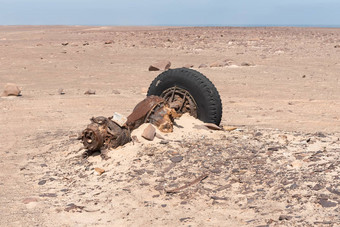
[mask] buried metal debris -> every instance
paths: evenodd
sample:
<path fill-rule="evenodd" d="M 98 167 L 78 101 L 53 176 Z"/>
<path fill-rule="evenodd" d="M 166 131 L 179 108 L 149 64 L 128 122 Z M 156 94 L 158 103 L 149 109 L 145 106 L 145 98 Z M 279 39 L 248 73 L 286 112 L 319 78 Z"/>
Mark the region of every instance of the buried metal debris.
<path fill-rule="evenodd" d="M 174 119 L 179 118 L 182 114 L 186 113 L 207 123 L 212 128 L 221 130 L 222 128 L 218 126 L 221 120 L 222 112 L 222 106 L 220 97 L 215 87 L 210 80 L 200 73 L 191 69 L 182 68 L 178 69 L 170 69 L 157 76 L 148 89 L 148 95 L 144 100 L 137 104 L 133 111 L 127 118 L 117 113 L 112 117 L 92 117 L 91 122 L 83 132 L 81 138 L 85 149 L 90 152 L 108 149 L 116 148 L 132 141 L 131 132 L 136 129 L 144 123 L 150 123 L 157 127 L 162 132 L 168 133 L 173 131 Z M 151 137 L 158 136 L 154 133 L 151 133 Z M 149 136 L 151 141 L 153 139 Z"/>
<path fill-rule="evenodd" d="M 82 140 L 85 148 L 89 151 L 96 151 L 102 149 L 113 149 L 123 145 L 131 141 L 131 131 L 137 128 L 144 123 L 148 122 L 158 127 L 159 130 L 163 132 L 173 132 L 173 124 L 174 118 L 181 116 L 174 109 L 170 108 L 168 103 L 163 98 L 156 96 L 149 96 L 139 103 L 136 106 L 131 114 L 127 118 L 126 122 L 123 125 L 121 120 L 125 118 L 115 112 L 114 117 L 110 117 L 108 118 L 100 116 L 91 118 L 91 122 L 82 133 Z"/>

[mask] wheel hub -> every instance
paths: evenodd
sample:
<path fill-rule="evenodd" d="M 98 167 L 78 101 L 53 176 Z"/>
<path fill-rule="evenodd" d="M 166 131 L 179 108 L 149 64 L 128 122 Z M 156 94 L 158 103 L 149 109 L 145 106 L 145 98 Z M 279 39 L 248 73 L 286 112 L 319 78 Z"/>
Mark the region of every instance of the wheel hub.
<path fill-rule="evenodd" d="M 179 87 L 175 86 L 167 89 L 161 94 L 161 97 L 165 99 L 169 104 L 171 108 L 175 109 L 178 114 L 183 114 L 188 112 L 193 117 L 197 118 L 197 105 L 194 99 L 188 91 Z"/>

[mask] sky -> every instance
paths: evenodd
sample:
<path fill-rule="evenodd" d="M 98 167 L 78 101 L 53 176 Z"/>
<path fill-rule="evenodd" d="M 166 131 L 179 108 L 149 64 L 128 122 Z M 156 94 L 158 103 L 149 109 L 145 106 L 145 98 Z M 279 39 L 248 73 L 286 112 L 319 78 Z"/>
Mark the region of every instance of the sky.
<path fill-rule="evenodd" d="M 232 0 L 143 0 L 0 0 L 0 25 L 138 25 L 164 25 L 207 26 L 211 25 L 220 26 L 242 26 L 271 25 L 312 26 L 316 25 L 321 26 L 336 26 L 340 27 L 340 0 Z"/>

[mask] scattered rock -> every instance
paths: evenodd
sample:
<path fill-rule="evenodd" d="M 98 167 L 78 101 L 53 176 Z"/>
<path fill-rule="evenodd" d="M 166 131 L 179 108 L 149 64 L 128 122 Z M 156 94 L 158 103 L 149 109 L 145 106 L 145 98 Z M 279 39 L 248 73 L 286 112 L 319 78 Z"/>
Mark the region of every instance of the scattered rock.
<path fill-rule="evenodd" d="M 96 93 L 96 91 L 91 89 L 88 90 L 83 93 L 86 95 L 95 95 Z"/>
<path fill-rule="evenodd" d="M 215 196 L 211 196 L 210 198 L 214 200 L 229 200 L 227 198 Z"/>
<path fill-rule="evenodd" d="M 28 204 L 32 202 L 38 202 L 38 199 L 36 198 L 25 198 L 25 200 L 24 198 L 22 202 L 25 204 Z"/>
<path fill-rule="evenodd" d="M 112 44 L 114 42 L 112 40 L 108 40 L 107 42 L 106 40 L 104 44 Z"/>
<path fill-rule="evenodd" d="M 59 88 L 58 91 L 59 96 L 60 95 L 64 95 L 65 93 L 63 88 Z"/>
<path fill-rule="evenodd" d="M 60 44 L 62 44 L 62 46 L 66 46 L 70 43 L 66 42 L 64 42 Z"/>
<path fill-rule="evenodd" d="M 211 68 L 214 67 L 222 67 L 230 65 L 231 60 L 227 59 L 220 61 L 218 61 L 214 62 L 209 65 Z"/>
<path fill-rule="evenodd" d="M 7 83 L 4 88 L 4 90 L 2 94 L 2 96 L 19 96 L 21 95 L 21 91 L 17 85 L 13 83 Z"/>
<path fill-rule="evenodd" d="M 209 66 L 205 64 L 201 64 L 197 67 L 200 68 L 207 68 Z"/>
<path fill-rule="evenodd" d="M 182 218 L 178 219 L 181 221 L 179 222 L 185 222 L 193 218 L 189 217 L 184 217 L 186 218 Z"/>
<path fill-rule="evenodd" d="M 279 218 L 279 220 L 288 220 L 292 219 L 292 216 L 284 215 L 280 215 Z"/>
<path fill-rule="evenodd" d="M 46 180 L 42 180 L 38 182 L 38 185 L 44 185 L 46 182 Z"/>
<path fill-rule="evenodd" d="M 259 137 L 263 135 L 261 132 L 256 132 L 254 136 L 255 137 Z"/>
<path fill-rule="evenodd" d="M 211 68 L 214 67 L 222 67 L 225 65 L 221 62 L 214 62 L 209 65 Z"/>
<path fill-rule="evenodd" d="M 266 150 L 271 151 L 277 151 L 282 148 L 280 147 L 270 147 Z"/>
<path fill-rule="evenodd" d="M 85 46 L 89 45 L 89 42 L 85 41 L 83 44 L 83 46 Z"/>
<path fill-rule="evenodd" d="M 182 161 L 183 160 L 183 156 L 174 156 L 176 157 L 172 157 L 170 160 L 174 163 L 178 163 Z"/>
<path fill-rule="evenodd" d="M 192 64 L 186 64 L 182 67 L 187 68 L 193 68 L 195 66 Z"/>
<path fill-rule="evenodd" d="M 316 191 L 323 189 L 323 186 L 319 184 L 316 184 L 312 189 Z"/>
<path fill-rule="evenodd" d="M 340 48 L 340 45 L 335 45 L 334 48 Z"/>
<path fill-rule="evenodd" d="M 325 188 L 330 192 L 339 196 L 340 196 L 340 191 L 335 189 L 333 189 L 329 187 Z"/>
<path fill-rule="evenodd" d="M 252 66 L 253 64 L 247 62 L 243 62 L 242 61 L 241 66 Z"/>
<path fill-rule="evenodd" d="M 39 197 L 57 197 L 57 194 L 55 193 L 42 193 L 44 194 L 39 194 Z"/>
<path fill-rule="evenodd" d="M 180 153 L 176 150 L 169 150 L 168 149 L 167 154 L 174 156 L 174 155 L 178 155 Z"/>
<path fill-rule="evenodd" d="M 171 62 L 166 60 L 162 61 L 159 61 L 149 66 L 149 71 L 155 71 L 166 70 L 170 68 L 171 64 Z"/>
<path fill-rule="evenodd" d="M 325 208 L 328 208 L 337 206 L 337 203 L 333 202 L 327 200 L 329 199 L 320 199 L 319 202 L 320 205 Z"/>
<path fill-rule="evenodd" d="M 154 138 L 156 133 L 156 130 L 150 123 L 144 130 L 142 134 L 142 137 L 150 141 L 153 141 Z"/>
<path fill-rule="evenodd" d="M 216 168 L 210 171 L 213 173 L 218 174 L 222 172 L 222 170 L 218 168 Z"/>
<path fill-rule="evenodd" d="M 160 144 L 168 144 L 170 142 L 167 140 L 162 140 L 161 139 Z"/>
<path fill-rule="evenodd" d="M 315 136 L 323 138 L 327 137 L 326 136 L 325 134 L 321 132 L 317 132 L 316 134 L 315 132 Z"/>
<path fill-rule="evenodd" d="M 85 208 L 83 207 L 85 206 L 79 206 L 72 203 L 70 204 L 68 204 L 66 208 L 63 210 L 67 212 L 74 211 L 80 211 Z"/>
<path fill-rule="evenodd" d="M 293 183 L 290 187 L 291 190 L 297 189 L 298 187 L 299 186 L 295 183 Z"/>
<path fill-rule="evenodd" d="M 99 174 L 97 175 L 102 175 L 105 171 L 105 170 L 97 167 L 93 169 Z"/>

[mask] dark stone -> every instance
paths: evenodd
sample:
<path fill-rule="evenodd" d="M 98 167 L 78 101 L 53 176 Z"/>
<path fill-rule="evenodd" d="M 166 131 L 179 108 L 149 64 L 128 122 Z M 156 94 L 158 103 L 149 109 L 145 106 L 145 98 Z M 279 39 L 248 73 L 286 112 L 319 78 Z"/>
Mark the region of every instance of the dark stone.
<path fill-rule="evenodd" d="M 280 215 L 279 218 L 279 220 L 288 220 L 292 219 L 292 217 L 287 215 Z"/>
<path fill-rule="evenodd" d="M 172 157 L 170 160 L 174 163 L 178 163 L 182 161 L 183 160 L 183 156 L 174 156 L 176 157 Z"/>
<path fill-rule="evenodd" d="M 298 187 L 299 186 L 295 183 L 293 183 L 290 187 L 291 190 L 297 189 Z"/>
<path fill-rule="evenodd" d="M 317 132 L 316 134 L 315 132 L 315 136 L 323 138 L 327 137 L 326 136 L 325 134 L 321 132 Z"/>
<path fill-rule="evenodd" d="M 205 64 L 202 64 L 197 67 L 199 68 L 205 68 L 209 67 Z"/>
<path fill-rule="evenodd" d="M 216 168 L 216 169 L 211 170 L 212 173 L 214 173 L 218 174 L 222 172 L 221 169 Z"/>
<path fill-rule="evenodd" d="M 329 199 L 320 199 L 319 202 L 320 205 L 325 208 L 328 208 L 337 206 L 337 203 L 333 202 L 327 200 Z"/>
<path fill-rule="evenodd" d="M 270 151 L 277 151 L 281 148 L 279 147 L 271 147 L 266 150 Z"/>
<path fill-rule="evenodd" d="M 44 185 L 46 182 L 46 180 L 43 180 L 39 181 L 38 185 Z"/>
<path fill-rule="evenodd" d="M 184 222 L 192 218 L 190 217 L 184 217 L 186 218 L 182 218 L 178 219 L 181 221 L 179 222 Z"/>
<path fill-rule="evenodd" d="M 57 194 L 55 193 L 42 193 L 44 194 L 40 194 L 39 197 L 57 197 Z"/>
<path fill-rule="evenodd" d="M 256 132 L 254 136 L 257 137 L 264 135 L 260 132 Z"/>
<path fill-rule="evenodd" d="M 211 196 L 211 199 L 216 200 L 228 200 L 228 198 L 215 196 Z"/>
<path fill-rule="evenodd" d="M 95 95 L 96 93 L 96 91 L 91 89 L 88 90 L 83 93 L 86 95 Z"/>
<path fill-rule="evenodd" d="M 239 171 L 239 169 L 234 169 L 233 168 L 232 173 L 238 173 Z"/>
<path fill-rule="evenodd" d="M 247 62 L 243 62 L 242 61 L 241 66 L 251 66 L 252 64 Z"/>
<path fill-rule="evenodd" d="M 162 204 L 161 207 L 163 207 L 163 208 L 167 206 L 166 204 Z"/>
<path fill-rule="evenodd" d="M 320 222 L 322 221 L 317 221 L 313 223 L 316 225 L 330 225 L 335 224 L 330 221 L 324 221 Z"/>
<path fill-rule="evenodd" d="M 162 140 L 161 139 L 160 144 L 168 144 L 170 142 L 167 140 Z"/>
<path fill-rule="evenodd" d="M 337 189 L 333 189 L 329 187 L 325 189 L 329 190 L 328 191 L 339 196 L 340 196 L 340 191 L 336 190 Z"/>
<path fill-rule="evenodd" d="M 317 184 L 311 189 L 317 191 L 322 189 L 324 187 L 322 185 L 318 184 Z"/>
<path fill-rule="evenodd" d="M 145 173 L 147 171 L 144 169 L 141 169 L 137 170 L 132 170 L 135 172 L 139 175 L 141 175 Z"/>

